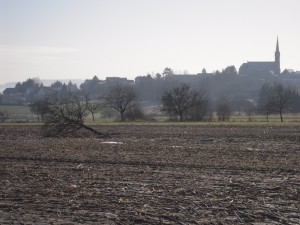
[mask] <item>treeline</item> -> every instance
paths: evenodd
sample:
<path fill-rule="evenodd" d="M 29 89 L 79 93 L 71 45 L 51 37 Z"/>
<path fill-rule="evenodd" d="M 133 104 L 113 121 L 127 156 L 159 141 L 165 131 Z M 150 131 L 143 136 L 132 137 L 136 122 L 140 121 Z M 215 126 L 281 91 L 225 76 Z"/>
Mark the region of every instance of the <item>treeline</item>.
<path fill-rule="evenodd" d="M 204 68 L 201 73 L 192 75 L 188 74 L 181 75 L 175 74 L 171 68 L 166 68 L 162 73 L 150 74 L 143 76 L 136 77 L 135 82 L 127 80 L 126 78 L 106 78 L 106 80 L 101 80 L 96 76 L 89 80 L 87 80 L 78 87 L 71 82 L 67 84 L 57 81 L 49 87 L 45 87 L 38 79 L 29 79 L 23 82 L 19 82 L 12 91 L 13 94 L 24 97 L 31 107 L 32 111 L 42 120 L 47 110 L 47 105 L 56 104 L 60 102 L 67 102 L 65 97 L 72 93 L 82 102 L 85 102 L 85 113 L 90 113 L 95 121 L 95 113 L 100 112 L 103 117 L 113 117 L 118 113 L 119 117 L 122 121 L 126 120 L 149 119 L 143 109 L 146 107 L 155 106 L 159 107 L 160 111 L 170 118 L 170 120 L 187 121 L 211 121 L 216 119 L 223 121 L 229 120 L 231 115 L 235 114 L 242 115 L 247 115 L 250 121 L 254 114 L 261 114 L 266 115 L 266 121 L 270 114 L 279 114 L 282 121 L 283 119 L 283 114 L 288 112 L 295 113 L 300 113 L 300 99 L 298 91 L 299 87 L 298 80 L 289 81 L 282 76 L 274 76 L 269 74 L 258 76 L 240 76 L 234 66 L 230 66 L 220 71 L 216 71 L 208 74 Z M 0 95 L 0 99 L 4 96 Z"/>
<path fill-rule="evenodd" d="M 195 91 L 191 89 L 189 85 L 183 83 L 178 87 L 164 93 L 162 97 L 162 110 L 168 112 L 171 119 L 172 115 L 176 120 L 178 116 L 181 122 L 182 120 L 204 121 L 202 120 L 211 121 L 214 113 L 219 121 L 228 121 L 233 112 L 237 113 L 237 111 L 233 111 L 232 105 L 240 105 L 238 114 L 243 110 L 248 117 L 248 120 L 251 121 L 254 114 L 262 114 L 266 115 L 266 119 L 268 122 L 269 114 L 279 114 L 281 122 L 283 122 L 283 114 L 288 112 L 292 113 L 296 113 L 300 112 L 300 94 L 294 89 L 288 88 L 282 84 L 276 83 L 272 85 L 266 84 L 261 87 L 257 103 L 250 99 L 246 99 L 239 102 L 234 102 L 226 101 L 225 97 L 222 101 L 217 101 L 213 107 L 208 97 L 206 97 L 204 92 L 199 91 Z"/>
<path fill-rule="evenodd" d="M 182 83 L 180 85 L 164 92 L 161 97 L 160 108 L 161 112 L 165 113 L 172 121 L 212 121 L 216 119 L 220 121 L 229 121 L 231 115 L 244 113 L 251 122 L 253 115 L 258 114 L 266 115 L 267 122 L 270 114 L 279 114 L 281 121 L 283 121 L 283 114 L 288 112 L 297 113 L 300 111 L 300 94 L 294 89 L 289 88 L 281 84 L 275 84 L 271 85 L 267 84 L 263 85 L 259 92 L 259 96 L 257 102 L 249 99 L 233 103 L 224 98 L 213 103 L 203 91 L 193 89 L 190 84 Z M 81 89 L 75 92 L 68 89 L 64 95 L 59 94 L 51 95 L 44 99 L 36 101 L 30 105 L 32 112 L 39 116 L 43 121 L 49 110 L 49 106 L 58 105 L 62 108 L 69 107 L 76 102 L 77 107 L 83 104 L 84 114 L 91 114 L 95 122 L 95 113 L 100 112 L 104 116 L 109 116 L 106 112 L 117 112 L 121 121 L 130 120 L 144 120 L 149 119 L 141 107 L 134 85 L 115 83 L 108 87 L 105 93 L 95 98 L 88 93 Z M 239 105 L 239 111 L 234 111 L 232 105 Z M 64 115 L 71 113 L 67 109 Z"/>
<path fill-rule="evenodd" d="M 257 106 L 258 112 L 260 112 L 266 115 L 267 117 L 267 122 L 268 120 L 268 115 L 273 113 L 277 113 L 280 115 L 281 123 L 283 120 L 283 113 L 289 112 L 293 113 L 297 113 L 300 112 L 300 98 L 299 94 L 297 90 L 286 87 L 284 85 L 280 84 L 268 85 L 270 84 L 266 84 L 261 88 Z"/>

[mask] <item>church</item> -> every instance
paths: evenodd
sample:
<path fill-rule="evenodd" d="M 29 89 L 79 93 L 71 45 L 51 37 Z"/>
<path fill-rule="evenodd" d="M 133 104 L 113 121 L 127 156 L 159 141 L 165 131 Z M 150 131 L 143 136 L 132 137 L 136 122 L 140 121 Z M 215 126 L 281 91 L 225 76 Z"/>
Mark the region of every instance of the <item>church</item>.
<path fill-rule="evenodd" d="M 279 49 L 278 36 L 277 39 L 275 55 L 275 61 L 265 62 L 251 62 L 243 63 L 239 69 L 239 74 L 242 75 L 246 76 L 265 75 L 271 75 L 269 74 L 275 75 L 279 75 L 281 74 L 280 63 L 280 53 Z"/>

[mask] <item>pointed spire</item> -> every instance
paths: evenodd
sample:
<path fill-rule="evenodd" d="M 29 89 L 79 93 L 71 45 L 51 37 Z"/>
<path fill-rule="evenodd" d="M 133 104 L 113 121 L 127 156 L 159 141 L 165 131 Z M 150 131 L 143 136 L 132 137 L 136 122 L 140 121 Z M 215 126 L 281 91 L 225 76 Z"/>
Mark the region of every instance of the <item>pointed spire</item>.
<path fill-rule="evenodd" d="M 277 41 L 276 48 L 276 52 L 279 52 L 279 46 L 278 35 L 277 37 Z"/>
<path fill-rule="evenodd" d="M 279 46 L 278 35 L 277 38 L 276 48 L 275 57 L 275 63 L 274 61 L 275 65 L 274 63 L 275 69 L 275 74 L 280 75 L 281 72 L 280 67 L 280 57 Z"/>

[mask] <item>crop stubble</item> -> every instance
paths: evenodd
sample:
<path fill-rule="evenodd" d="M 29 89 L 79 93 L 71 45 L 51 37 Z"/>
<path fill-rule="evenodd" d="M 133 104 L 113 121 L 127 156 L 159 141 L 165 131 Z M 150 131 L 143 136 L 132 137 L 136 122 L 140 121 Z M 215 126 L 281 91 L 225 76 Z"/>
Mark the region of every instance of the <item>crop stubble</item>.
<path fill-rule="evenodd" d="M 95 127 L 106 132 L 114 133 L 110 139 L 100 139 L 88 133 L 78 133 L 76 137 L 62 138 L 42 138 L 37 127 L 15 126 L 0 126 L 0 167 L 1 171 L 0 196 L 0 224 L 174 224 L 300 224 L 300 130 L 298 126 L 198 126 L 122 125 Z"/>

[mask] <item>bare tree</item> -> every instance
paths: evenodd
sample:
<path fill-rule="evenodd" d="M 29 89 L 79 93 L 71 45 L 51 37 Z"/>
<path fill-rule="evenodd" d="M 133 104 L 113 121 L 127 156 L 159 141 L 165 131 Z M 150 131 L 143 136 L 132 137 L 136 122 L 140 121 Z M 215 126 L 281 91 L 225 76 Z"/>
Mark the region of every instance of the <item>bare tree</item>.
<path fill-rule="evenodd" d="M 290 106 L 291 97 L 292 91 L 285 87 L 281 84 L 275 84 L 271 86 L 265 85 L 261 88 L 259 102 L 260 109 L 267 115 L 267 122 L 268 120 L 268 115 L 275 112 L 279 113 L 281 122 L 283 122 L 283 113 L 289 110 Z"/>
<path fill-rule="evenodd" d="M 88 103 L 87 108 L 92 115 L 93 120 L 95 123 L 95 113 L 98 112 L 99 108 L 100 110 L 101 104 L 98 100 L 90 100 Z"/>
<path fill-rule="evenodd" d="M 203 93 L 191 90 L 191 86 L 183 82 L 180 86 L 173 89 L 164 93 L 161 100 L 162 102 L 162 110 L 171 114 L 174 113 L 179 116 L 181 122 L 182 120 L 183 122 L 184 115 L 188 110 L 194 107 L 202 105 L 205 101 L 207 101 L 203 94 Z"/>
<path fill-rule="evenodd" d="M 30 109 L 30 110 L 33 114 L 37 114 L 36 115 L 39 123 L 40 120 L 40 116 L 41 118 L 41 120 L 44 121 L 44 117 L 48 110 L 49 100 L 50 99 L 46 98 L 44 99 L 38 100 L 34 102 L 29 105 Z"/>
<path fill-rule="evenodd" d="M 43 127 L 46 136 L 64 136 L 68 134 L 72 133 L 82 128 L 86 129 L 98 135 L 103 135 L 102 133 L 84 124 L 84 119 L 88 116 L 87 103 L 84 98 L 82 98 L 77 94 L 68 91 L 66 96 L 62 99 L 49 101 L 49 103 L 47 106 L 47 112 L 45 115 L 45 123 Z"/>
<path fill-rule="evenodd" d="M 103 102 L 104 105 L 113 109 L 119 112 L 121 117 L 121 120 L 124 121 L 124 112 L 134 107 L 136 98 L 137 97 L 132 85 L 127 84 L 115 83 L 109 87 L 107 92 L 105 96 L 102 98 Z"/>
<path fill-rule="evenodd" d="M 203 121 L 209 113 L 209 103 L 207 99 L 205 98 L 204 97 L 203 101 L 199 102 L 199 104 L 198 105 L 193 107 L 188 110 L 187 110 L 186 114 L 186 118 L 189 120 L 194 121 Z"/>
<path fill-rule="evenodd" d="M 226 103 L 221 103 L 217 105 L 216 114 L 217 112 L 218 120 L 221 121 L 229 121 L 230 116 L 231 112 L 231 110 L 228 104 Z"/>
<path fill-rule="evenodd" d="M 266 119 L 268 123 L 269 121 L 269 115 L 275 111 L 273 103 L 271 101 L 272 95 L 272 88 L 268 84 L 264 84 L 261 89 L 259 94 L 258 107 L 259 111 L 266 115 Z"/>
<path fill-rule="evenodd" d="M 142 109 L 139 104 L 135 104 L 135 106 L 125 112 L 125 115 L 124 115 L 127 120 L 131 121 L 142 120 L 146 120 L 147 118 L 146 114 L 145 113 Z"/>
<path fill-rule="evenodd" d="M 92 115 L 93 120 L 95 123 L 95 113 L 100 109 L 101 105 L 100 101 L 101 101 L 100 99 L 96 99 L 92 100 L 90 96 L 91 96 L 91 92 L 89 92 L 84 89 L 80 90 L 82 91 L 82 95 L 83 95 L 87 104 L 87 109 Z"/>
<path fill-rule="evenodd" d="M 0 119 L 2 122 L 6 122 L 4 121 L 8 118 L 8 114 L 9 115 L 7 111 L 0 111 Z"/>
<path fill-rule="evenodd" d="M 287 111 L 288 111 L 290 103 L 290 96 L 291 92 L 281 84 L 276 84 L 275 86 L 274 84 L 272 96 L 270 99 L 270 100 L 269 104 L 273 105 L 275 111 L 277 111 L 280 115 L 281 122 L 283 122 L 283 113 Z"/>
<path fill-rule="evenodd" d="M 252 120 L 252 115 L 255 113 L 256 109 L 256 105 L 254 104 L 255 103 L 249 100 L 245 100 L 247 101 L 244 101 L 243 106 L 244 111 L 248 117 L 248 121 L 251 122 Z"/>

